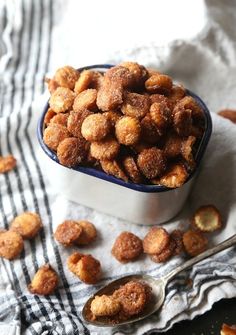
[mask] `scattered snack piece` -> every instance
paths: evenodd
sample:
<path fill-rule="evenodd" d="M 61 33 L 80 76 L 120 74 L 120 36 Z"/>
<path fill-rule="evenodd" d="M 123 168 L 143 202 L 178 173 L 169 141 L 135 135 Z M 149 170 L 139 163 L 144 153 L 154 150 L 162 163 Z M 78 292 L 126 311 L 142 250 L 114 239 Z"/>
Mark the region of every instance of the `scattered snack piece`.
<path fill-rule="evenodd" d="M 230 109 L 225 109 L 220 111 L 219 110 L 218 114 L 223 117 L 229 120 L 234 123 L 236 123 L 236 110 Z"/>
<path fill-rule="evenodd" d="M 121 287 L 113 293 L 113 297 L 119 301 L 122 307 L 122 309 L 126 315 L 132 317 L 130 316 L 136 315 L 143 311 L 144 307 L 145 307 L 148 300 L 147 297 L 145 285 L 138 281 L 130 281 Z"/>
<path fill-rule="evenodd" d="M 24 247 L 23 239 L 22 238 L 17 232 L 13 231 L 7 231 L 1 230 L 0 233 L 0 257 L 5 258 L 9 260 L 11 260 L 17 257 L 22 251 Z"/>
<path fill-rule="evenodd" d="M 128 146 L 129 145 L 133 145 L 138 142 L 141 132 L 141 127 L 139 122 L 136 118 L 129 116 L 124 116 L 117 121 L 115 126 L 115 130 L 116 136 L 119 142 L 120 143 Z"/>
<path fill-rule="evenodd" d="M 57 148 L 57 156 L 60 163 L 61 164 L 65 166 L 70 167 L 76 166 L 82 162 L 84 161 L 87 156 L 89 148 L 89 147 L 85 139 L 81 138 L 71 137 L 67 138 L 66 138 L 60 142 Z"/>
<path fill-rule="evenodd" d="M 212 232 L 214 231 L 222 228 L 222 218 L 220 213 L 216 207 L 212 205 L 208 205 L 200 207 L 193 216 L 192 221 L 193 226 L 199 230 L 203 232 Z"/>
<path fill-rule="evenodd" d="M 119 164 L 116 160 L 102 160 L 100 161 L 103 171 L 105 172 L 109 175 L 111 175 L 115 176 L 115 177 L 123 180 L 126 182 L 128 182 L 128 178 L 122 169 Z"/>
<path fill-rule="evenodd" d="M 125 263 L 136 259 L 139 257 L 143 250 L 142 243 L 141 239 L 137 236 L 130 232 L 125 231 L 120 234 L 116 239 L 114 244 L 113 245 L 111 253 L 117 260 L 123 263 Z"/>
<path fill-rule="evenodd" d="M 163 228 L 157 227 L 152 227 L 149 231 L 144 238 L 143 243 L 143 248 L 145 253 L 152 254 L 160 254 L 167 247 L 170 242 L 170 236 L 167 231 Z"/>
<path fill-rule="evenodd" d="M 113 159 L 117 156 L 119 151 L 120 145 L 115 138 L 109 137 L 108 137 L 100 141 L 98 141 L 92 142 L 90 148 L 90 152 L 92 156 L 93 157 L 99 160 L 109 160 Z"/>
<path fill-rule="evenodd" d="M 183 234 L 183 241 L 184 247 L 187 253 L 191 256 L 195 256 L 201 253 L 206 250 L 208 242 L 207 238 L 199 231 L 189 230 Z"/>
<path fill-rule="evenodd" d="M 49 104 L 52 110 L 56 113 L 66 112 L 67 111 L 71 109 L 74 101 L 75 96 L 73 91 L 72 91 L 68 88 L 62 87 L 58 87 L 52 94 L 49 100 Z"/>
<path fill-rule="evenodd" d="M 184 184 L 188 177 L 188 174 L 185 168 L 182 164 L 173 164 L 173 165 L 169 167 L 167 171 L 165 173 L 160 179 L 159 181 L 160 185 L 167 186 L 165 187 L 171 188 L 175 188 L 179 187 Z"/>
<path fill-rule="evenodd" d="M 49 126 L 45 129 L 43 137 L 44 143 L 52 150 L 56 151 L 59 144 L 62 141 L 66 138 L 67 138 L 71 136 L 69 132 L 66 127 L 58 124 L 49 124 Z"/>
<path fill-rule="evenodd" d="M 76 243 L 76 242 L 82 233 L 82 229 L 83 230 L 79 223 L 76 221 L 71 220 L 67 220 L 60 224 L 59 224 L 54 234 L 54 236 L 57 241 L 65 246 L 71 246 Z"/>
<path fill-rule="evenodd" d="M 97 94 L 97 90 L 95 89 L 88 89 L 78 94 L 74 100 L 73 109 L 76 112 L 78 112 L 84 109 L 92 110 L 96 110 L 97 108 L 96 102 Z"/>
<path fill-rule="evenodd" d="M 175 245 L 175 249 L 174 247 L 173 255 L 180 255 L 178 254 L 182 253 L 183 249 L 183 232 L 181 230 L 177 229 L 175 229 L 175 230 L 171 232 L 170 237 L 173 241 L 174 239 Z"/>
<path fill-rule="evenodd" d="M 166 159 L 163 152 L 159 149 L 155 147 L 153 147 L 149 149 L 144 149 L 138 156 L 137 162 L 138 166 L 143 174 L 145 174 L 143 175 L 149 179 L 150 179 L 154 178 L 163 174 L 166 169 Z"/>
<path fill-rule="evenodd" d="M 130 180 L 134 182 L 135 183 L 141 184 L 143 181 L 143 177 L 139 170 L 134 158 L 132 156 L 128 156 L 124 158 L 123 163 L 124 168 Z"/>
<path fill-rule="evenodd" d="M 171 77 L 155 70 L 149 69 L 135 62 L 124 62 L 108 69 L 104 73 L 91 70 L 84 70 L 80 73 L 72 67 L 66 66 L 58 70 L 53 78 L 47 80 L 51 96 L 49 103 L 50 109 L 45 113 L 44 124 L 44 142 L 52 150 L 56 151 L 60 163 L 69 167 L 83 166 L 99 169 L 103 166 L 104 172 L 133 183 L 152 184 L 162 186 L 161 176 L 163 179 L 163 184 L 173 188 L 182 186 L 195 167 L 195 156 L 205 128 L 205 118 L 203 109 L 193 97 L 189 95 L 183 86 L 173 84 Z M 178 169 L 182 177 L 166 178 L 166 172 L 172 169 L 173 163 L 179 166 L 183 164 L 185 168 Z M 76 156 L 78 145 L 73 148 L 71 144 L 77 141 L 73 138 L 86 139 L 84 150 L 78 152 L 78 160 Z M 63 141 L 61 145 L 58 150 L 59 143 Z M 123 160 L 128 156 L 127 161 Z M 87 151 L 85 156 L 83 151 Z"/>
<path fill-rule="evenodd" d="M 82 134 L 85 139 L 89 141 L 99 141 L 106 137 L 109 133 L 111 129 L 111 125 L 108 119 L 103 114 L 99 113 L 91 115 L 87 117 L 86 117 L 82 124 L 81 131 Z"/>
<path fill-rule="evenodd" d="M 162 263 L 167 261 L 173 255 L 175 248 L 175 242 L 170 236 L 170 240 L 168 245 L 158 254 L 154 254 L 150 255 L 151 260 L 157 263 Z"/>
<path fill-rule="evenodd" d="M 121 305 L 119 301 L 112 296 L 104 295 L 100 296 L 95 296 L 95 297 L 91 303 L 91 311 L 95 317 L 104 316 L 112 316 L 116 314 L 120 311 L 121 307 Z"/>
<path fill-rule="evenodd" d="M 21 235 L 23 239 L 31 239 L 35 237 L 38 233 L 42 227 L 42 224 L 40 216 L 36 213 L 29 212 L 25 212 L 17 216 L 12 222 L 10 228 L 11 231 L 14 231 Z"/>
<path fill-rule="evenodd" d="M 33 294 L 44 295 L 49 295 L 53 293 L 57 287 L 59 282 L 59 279 L 57 274 L 55 270 L 48 264 L 47 264 L 43 266 L 39 268 L 39 269 L 34 276 L 31 283 L 28 287 L 29 291 Z"/>
<path fill-rule="evenodd" d="M 122 113 L 126 115 L 127 116 L 134 117 L 139 119 L 144 117 L 149 111 L 150 105 L 150 100 L 148 96 L 142 95 L 137 93 L 133 93 L 127 92 L 125 95 L 124 101 L 121 108 Z"/>
<path fill-rule="evenodd" d="M 10 155 L 6 156 L 0 156 L 0 174 L 2 173 L 6 173 L 12 170 L 16 167 L 17 162 L 14 156 L 13 155 Z"/>
<path fill-rule="evenodd" d="M 79 277 L 81 281 L 85 282 L 87 284 L 93 284 L 97 283 L 101 276 L 101 265 L 99 261 L 92 256 L 90 255 L 85 255 L 78 253 L 74 253 L 68 258 L 67 263 L 69 270 Z"/>
<path fill-rule="evenodd" d="M 223 324 L 222 326 L 220 335 L 236 335 L 236 325 L 232 325 L 230 326 L 226 324 Z"/>
<path fill-rule="evenodd" d="M 78 223 L 82 230 L 82 231 L 78 238 L 76 240 L 76 244 L 79 245 L 86 245 L 91 243 L 96 239 L 97 235 L 97 231 L 94 225 L 90 222 L 85 220 L 78 221 Z"/>
<path fill-rule="evenodd" d="M 58 69 L 55 74 L 53 78 L 58 85 L 59 86 L 68 88 L 72 90 L 74 89 L 75 83 L 79 77 L 79 73 L 77 70 L 70 66 L 65 66 L 63 67 Z"/>

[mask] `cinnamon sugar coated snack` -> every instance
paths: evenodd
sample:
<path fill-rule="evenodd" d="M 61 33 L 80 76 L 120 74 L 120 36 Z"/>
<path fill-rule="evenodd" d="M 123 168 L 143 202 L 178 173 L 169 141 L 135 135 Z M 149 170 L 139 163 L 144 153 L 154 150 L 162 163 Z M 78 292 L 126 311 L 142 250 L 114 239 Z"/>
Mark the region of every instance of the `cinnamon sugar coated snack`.
<path fill-rule="evenodd" d="M 42 224 L 40 216 L 36 213 L 29 212 L 25 212 L 17 216 L 12 222 L 10 228 L 11 231 L 14 231 L 21 235 L 23 239 L 31 239 L 35 237 L 38 233 L 42 227 Z"/>
<path fill-rule="evenodd" d="M 57 241 L 65 246 L 69 246 L 73 245 L 80 236 L 82 233 L 82 228 L 77 221 L 70 220 L 66 220 L 58 226 L 54 234 L 54 236 Z"/>
<path fill-rule="evenodd" d="M 152 289 L 146 283 L 136 280 L 132 280 L 122 285 L 108 295 L 104 294 L 100 296 L 95 296 L 91 303 L 90 307 L 91 317 L 94 320 L 106 317 L 106 322 L 114 325 L 122 321 L 128 320 L 135 315 L 141 314 L 150 301 L 152 297 Z"/>
<path fill-rule="evenodd" d="M 208 242 L 207 238 L 199 231 L 189 230 L 183 234 L 183 241 L 184 247 L 187 253 L 191 256 L 195 256 L 201 253 L 206 250 Z"/>
<path fill-rule="evenodd" d="M 79 245 L 85 245 L 89 244 L 95 240 L 97 236 L 97 231 L 94 225 L 90 222 L 85 220 L 80 220 L 82 221 L 78 221 L 79 226 L 81 227 L 82 231 L 78 238 L 76 240 L 76 244 Z"/>
<path fill-rule="evenodd" d="M 0 156 L 0 174 L 2 173 L 6 173 L 14 169 L 16 166 L 17 161 L 16 160 L 14 156 L 10 155 L 6 156 Z"/>
<path fill-rule="evenodd" d="M 17 233 L 18 232 L 1 230 L 0 233 L 0 257 L 10 260 L 14 259 L 19 256 L 19 255 L 22 251 L 24 247 L 24 245 L 22 237 Z"/>
<path fill-rule="evenodd" d="M 211 205 L 207 205 L 200 207 L 194 214 L 194 215 L 192 219 L 192 223 L 194 227 L 203 232 L 212 232 L 214 231 L 222 228 L 222 220 L 221 215 L 217 208 L 215 206 Z"/>
<path fill-rule="evenodd" d="M 39 269 L 34 276 L 28 288 L 31 293 L 41 295 L 49 295 L 53 293 L 57 287 L 59 282 L 59 278 L 55 270 L 48 264 L 47 264 L 43 266 L 39 268 Z"/>
<path fill-rule="evenodd" d="M 125 263 L 136 259 L 140 256 L 143 251 L 142 243 L 141 239 L 137 236 L 130 232 L 125 231 L 120 234 L 116 239 L 111 251 L 113 256 L 119 261 L 123 263 Z"/>
<path fill-rule="evenodd" d="M 168 245 L 170 241 L 170 237 L 168 232 L 163 228 L 157 227 L 152 227 L 149 231 L 144 238 L 143 243 L 143 248 L 145 253 L 150 254 L 160 254 Z"/>
<path fill-rule="evenodd" d="M 86 283 L 87 284 L 94 284 L 98 282 L 101 276 L 101 265 L 99 261 L 92 256 L 90 255 L 86 255 L 75 252 L 70 256 L 69 257 L 67 261 L 67 265 L 70 271 L 80 278 L 80 280 Z"/>
<path fill-rule="evenodd" d="M 187 92 L 183 86 L 174 83 L 171 77 L 156 70 L 148 69 L 135 62 L 122 62 L 121 64 L 111 67 L 104 73 L 91 70 L 84 70 L 80 72 L 69 66 L 58 69 L 53 79 L 46 79 L 51 96 L 49 102 L 49 108 L 45 115 L 44 124 L 44 143 L 57 154 L 58 159 L 61 164 L 68 167 L 84 166 L 102 169 L 104 172 L 127 182 L 159 185 L 169 188 L 181 187 L 195 167 L 195 154 L 205 130 L 205 116 L 201 107 Z M 84 142 L 78 141 L 74 138 L 84 139 Z"/>

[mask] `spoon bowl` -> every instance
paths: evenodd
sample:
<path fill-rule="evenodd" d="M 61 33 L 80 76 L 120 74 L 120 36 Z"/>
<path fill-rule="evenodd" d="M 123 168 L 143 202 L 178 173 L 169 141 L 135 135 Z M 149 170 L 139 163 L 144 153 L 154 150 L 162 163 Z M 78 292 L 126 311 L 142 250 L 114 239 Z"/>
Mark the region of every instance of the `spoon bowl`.
<path fill-rule="evenodd" d="M 98 319 L 93 319 L 90 309 L 91 303 L 95 296 L 96 295 L 100 296 L 104 294 L 107 295 L 111 295 L 116 289 L 130 281 L 136 280 L 146 283 L 151 289 L 152 295 L 151 299 L 147 305 L 141 313 L 127 320 L 119 322 L 119 326 L 120 325 L 136 322 L 141 320 L 152 314 L 159 309 L 162 305 L 164 301 L 165 297 L 165 288 L 167 283 L 165 279 L 161 278 L 159 279 L 155 279 L 148 275 L 139 274 L 135 275 L 131 275 L 123 277 L 111 282 L 106 286 L 97 291 L 96 294 L 91 297 L 86 303 L 83 308 L 82 315 L 85 321 L 95 326 L 109 327 L 114 326 L 114 323 L 109 322 L 108 318 L 103 317 Z"/>
<path fill-rule="evenodd" d="M 102 327 L 109 327 L 118 326 L 135 322 L 139 321 L 145 318 L 158 311 L 161 307 L 164 302 L 166 293 L 165 290 L 167 285 L 177 274 L 199 262 L 207 258 L 236 244 L 236 234 L 233 236 L 216 246 L 211 248 L 180 265 L 170 272 L 162 277 L 158 279 L 152 277 L 144 274 L 138 274 L 126 276 L 113 281 L 104 287 L 99 290 L 86 302 L 82 311 L 82 315 L 85 321 L 95 326 Z M 125 320 L 126 321 L 121 320 L 115 321 L 108 317 L 100 317 L 97 319 L 94 318 L 90 309 L 92 300 L 97 296 L 106 295 L 110 295 L 117 289 L 121 286 L 132 280 L 138 280 L 146 283 L 152 290 L 152 295 L 151 299 L 147 304 L 143 311 L 137 315 Z"/>

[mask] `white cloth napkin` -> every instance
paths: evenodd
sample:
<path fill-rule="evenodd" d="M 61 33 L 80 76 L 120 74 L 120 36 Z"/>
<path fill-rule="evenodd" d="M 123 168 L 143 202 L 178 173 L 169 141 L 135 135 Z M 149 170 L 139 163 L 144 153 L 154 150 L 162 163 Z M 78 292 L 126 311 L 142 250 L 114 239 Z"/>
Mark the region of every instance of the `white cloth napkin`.
<path fill-rule="evenodd" d="M 17 10 L 7 1 L 1 12 L 2 18 L 0 25 L 2 31 L 0 47 L 1 56 L 0 67 L 2 73 L 1 92 L 0 138 L 1 148 L 0 154 L 13 153 L 18 160 L 18 168 L 7 175 L 0 175 L 1 192 L 0 197 L 1 227 L 7 228 L 14 216 L 27 210 L 40 212 L 45 227 L 35 240 L 25 242 L 25 252 L 15 261 L 0 260 L 0 334 L 86 334 L 97 335 L 124 334 L 141 335 L 153 330 L 164 331 L 180 320 L 192 318 L 210 309 L 213 303 L 223 298 L 230 298 L 236 295 L 236 250 L 232 248 L 194 266 L 192 270 L 181 274 L 168 286 L 166 300 L 162 309 L 159 313 L 141 322 L 125 327 L 110 329 L 101 329 L 84 324 L 80 312 L 84 302 L 97 289 L 112 279 L 128 273 L 145 272 L 157 278 L 184 261 L 183 257 L 175 257 L 165 264 L 155 264 L 144 256 L 136 262 L 120 265 L 110 254 L 111 247 L 117 235 L 125 229 L 144 237 L 149 227 L 135 225 L 103 214 L 67 200 L 61 195 L 56 194 L 50 185 L 45 168 L 40 160 L 40 151 L 35 132 L 36 123 L 46 99 L 41 97 L 32 106 L 32 102 L 43 90 L 42 78 L 49 69 L 50 46 L 55 17 L 59 11 L 57 6 L 52 7 L 52 0 L 44 0 L 41 5 L 37 2 L 26 1 L 20 2 Z M 232 27 L 235 13 L 229 2 L 223 6 L 220 1 L 207 1 L 206 15 L 208 24 L 196 38 L 190 40 L 173 42 L 164 47 L 151 43 L 142 47 L 132 47 L 119 50 L 108 58 L 104 53 L 104 62 L 115 63 L 128 59 L 136 60 L 147 66 L 154 66 L 171 75 L 203 98 L 212 112 L 213 126 L 213 134 L 203 161 L 200 173 L 184 209 L 178 216 L 165 226 L 169 230 L 178 227 L 182 228 L 188 226 L 188 218 L 198 206 L 211 203 L 217 206 L 223 215 L 225 228 L 221 231 L 213 234 L 209 242 L 213 245 L 231 236 L 236 230 L 236 144 L 236 126 L 214 114 L 219 108 L 236 106 L 235 66 L 236 60 L 235 32 Z M 53 232 L 58 224 L 65 219 L 86 219 L 93 221 L 99 232 L 98 241 L 82 251 L 86 253 L 91 253 L 101 261 L 103 269 L 103 279 L 97 286 L 86 286 L 67 270 L 66 259 L 74 249 L 67 249 L 56 244 L 53 238 Z M 48 261 L 60 275 L 60 286 L 56 294 L 49 297 L 35 296 L 28 292 L 27 287 L 38 267 Z M 190 277 L 193 286 L 186 285 Z M 54 58 L 56 48 L 51 51 Z"/>

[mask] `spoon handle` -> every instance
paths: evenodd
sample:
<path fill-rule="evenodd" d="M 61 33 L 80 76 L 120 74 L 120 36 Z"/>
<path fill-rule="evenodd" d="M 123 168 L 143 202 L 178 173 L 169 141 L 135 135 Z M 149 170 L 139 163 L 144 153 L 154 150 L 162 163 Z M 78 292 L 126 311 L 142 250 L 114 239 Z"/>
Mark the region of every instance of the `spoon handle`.
<path fill-rule="evenodd" d="M 177 267 L 173 270 L 163 277 L 164 281 L 167 283 L 173 279 L 176 275 L 186 269 L 203 260 L 207 258 L 236 244 L 236 234 L 233 235 L 233 236 L 216 246 L 209 249 L 193 258 L 190 259 L 183 264 Z"/>

